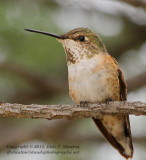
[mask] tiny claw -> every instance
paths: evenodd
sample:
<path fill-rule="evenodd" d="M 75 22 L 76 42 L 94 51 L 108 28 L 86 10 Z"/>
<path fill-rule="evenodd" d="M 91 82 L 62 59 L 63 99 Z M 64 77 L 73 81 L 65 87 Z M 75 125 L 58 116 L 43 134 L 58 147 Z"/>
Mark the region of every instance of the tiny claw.
<path fill-rule="evenodd" d="M 88 107 L 89 106 L 88 103 L 89 102 L 83 101 L 80 102 L 80 107 Z"/>
<path fill-rule="evenodd" d="M 106 99 L 105 102 L 108 106 L 109 104 L 109 102 L 114 102 L 112 98 L 110 97 Z"/>
<path fill-rule="evenodd" d="M 125 100 L 124 100 L 123 103 L 124 106 L 127 101 Z"/>

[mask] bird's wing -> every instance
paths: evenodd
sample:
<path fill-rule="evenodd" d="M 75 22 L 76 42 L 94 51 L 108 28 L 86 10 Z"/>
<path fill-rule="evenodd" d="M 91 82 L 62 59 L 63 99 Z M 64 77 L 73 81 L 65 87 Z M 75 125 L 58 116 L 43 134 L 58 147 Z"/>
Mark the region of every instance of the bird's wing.
<path fill-rule="evenodd" d="M 125 82 L 123 74 L 121 70 L 119 68 L 118 71 L 118 76 L 119 82 L 120 86 L 119 84 L 120 88 L 120 100 L 122 101 L 126 101 L 127 99 L 127 84 Z"/>
<path fill-rule="evenodd" d="M 133 149 L 131 131 L 130 126 L 129 117 L 128 115 L 114 116 L 106 115 L 101 117 L 103 118 L 101 119 L 97 119 L 93 118 L 94 121 L 97 126 L 103 135 L 106 139 L 106 140 L 110 142 L 110 144 L 118 150 L 122 156 L 124 156 L 126 159 L 131 158 L 132 158 L 133 154 Z M 126 85 L 122 71 L 119 69 L 117 70 L 118 74 L 119 83 L 120 91 L 120 100 L 123 101 L 127 100 L 127 85 Z M 117 65 L 118 65 L 114 58 L 111 57 Z M 106 123 L 103 122 L 107 121 L 106 122 Z M 119 130 L 119 134 L 118 132 Z"/>

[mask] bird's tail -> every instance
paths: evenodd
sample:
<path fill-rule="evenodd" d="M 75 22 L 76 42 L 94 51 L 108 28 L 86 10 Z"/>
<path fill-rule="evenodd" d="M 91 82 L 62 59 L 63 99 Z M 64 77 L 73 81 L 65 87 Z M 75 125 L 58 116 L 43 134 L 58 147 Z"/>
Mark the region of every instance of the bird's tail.
<path fill-rule="evenodd" d="M 131 133 L 129 120 L 129 116 L 116 116 L 106 115 L 101 118 L 102 119 L 97 119 L 93 118 L 94 121 L 97 126 L 103 135 L 106 139 L 113 147 L 119 151 L 119 153 L 127 159 L 130 158 L 132 158 L 133 154 L 133 150 L 132 139 Z"/>

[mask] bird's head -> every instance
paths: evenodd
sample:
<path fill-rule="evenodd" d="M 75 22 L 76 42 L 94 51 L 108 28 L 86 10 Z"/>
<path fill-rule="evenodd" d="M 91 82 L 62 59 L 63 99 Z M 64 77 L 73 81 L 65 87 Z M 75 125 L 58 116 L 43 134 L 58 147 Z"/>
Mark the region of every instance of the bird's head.
<path fill-rule="evenodd" d="M 68 64 L 74 64 L 80 62 L 80 61 L 89 59 L 98 54 L 101 54 L 107 52 L 105 47 L 104 45 L 97 34 L 86 28 L 76 28 L 64 34 L 60 35 L 58 35 L 46 32 L 39 31 L 35 30 L 27 29 L 25 30 L 32 32 L 44 34 L 55 38 L 62 44 L 65 50 Z"/>

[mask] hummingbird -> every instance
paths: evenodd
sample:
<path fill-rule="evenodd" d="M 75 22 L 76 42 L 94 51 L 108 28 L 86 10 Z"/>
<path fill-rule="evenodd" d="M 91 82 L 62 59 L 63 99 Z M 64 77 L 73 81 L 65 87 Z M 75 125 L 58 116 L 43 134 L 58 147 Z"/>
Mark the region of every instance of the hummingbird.
<path fill-rule="evenodd" d="M 50 36 L 55 38 L 63 45 L 66 55 L 68 70 L 69 93 L 73 101 L 78 104 L 91 103 L 105 103 L 111 101 L 109 100 L 116 101 L 127 101 L 127 87 L 122 70 L 120 68 L 118 63 L 107 51 L 105 46 L 98 35 L 89 29 L 85 28 L 76 28 L 62 35 L 58 35 L 46 32 L 38 31 L 39 30 L 25 29 L 25 30 Z M 127 159 L 132 158 L 133 154 L 133 148 L 131 132 L 130 124 L 128 115 L 107 115 L 103 114 L 100 118 L 92 118 L 96 125 L 99 129 L 105 138 L 113 147 L 119 151 L 119 153 Z"/>

